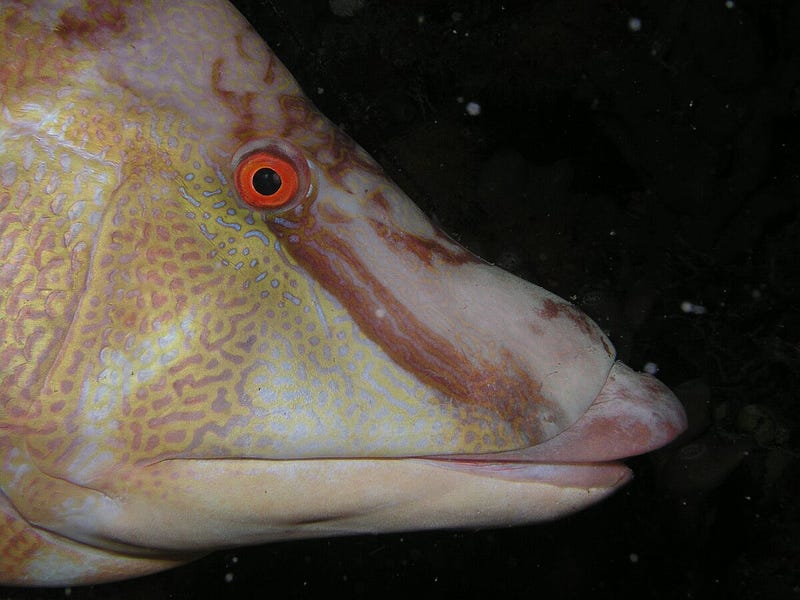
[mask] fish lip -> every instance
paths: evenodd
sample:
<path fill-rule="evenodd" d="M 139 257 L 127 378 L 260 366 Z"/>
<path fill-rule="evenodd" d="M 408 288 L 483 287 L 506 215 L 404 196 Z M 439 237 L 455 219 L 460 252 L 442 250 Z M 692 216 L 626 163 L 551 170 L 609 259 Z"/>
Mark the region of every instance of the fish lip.
<path fill-rule="evenodd" d="M 661 447 L 677 437 L 687 426 L 686 414 L 677 398 L 663 383 L 649 375 L 636 372 L 617 360 L 613 366 L 601 391 L 584 414 L 571 426 L 554 437 L 529 447 L 498 452 L 429 456 L 425 458 L 443 467 L 467 471 L 476 475 L 507 480 L 546 483 L 563 487 L 578 487 L 612 489 L 619 487 L 631 479 L 632 471 L 618 460 L 646 453 Z"/>
<path fill-rule="evenodd" d="M 477 476 L 530 484 L 543 484 L 566 488 L 574 488 L 611 490 L 624 486 L 632 479 L 633 473 L 629 467 L 620 461 L 609 461 L 578 463 L 553 463 L 510 461 L 488 461 L 477 457 L 471 458 L 467 456 L 451 457 L 436 456 L 419 459 L 443 468 L 456 470 Z"/>
<path fill-rule="evenodd" d="M 621 362 L 615 362 L 601 391 L 587 410 L 575 423 L 554 437 L 526 448 L 501 452 L 479 454 L 482 460 L 534 463 L 578 464 L 601 463 L 637 456 L 663 447 L 687 428 L 686 414 L 677 397 L 661 382 L 651 375 L 635 372 Z"/>

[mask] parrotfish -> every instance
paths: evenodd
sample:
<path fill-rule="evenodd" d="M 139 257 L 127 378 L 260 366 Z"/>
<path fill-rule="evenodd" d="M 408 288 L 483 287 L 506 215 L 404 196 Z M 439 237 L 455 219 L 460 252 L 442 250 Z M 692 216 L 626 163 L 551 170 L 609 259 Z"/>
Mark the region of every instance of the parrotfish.
<path fill-rule="evenodd" d="M 219 548 L 289 539 L 415 529 L 515 525 L 547 520 L 581 509 L 611 494 L 631 478 L 620 459 L 652 450 L 672 440 L 687 425 L 681 405 L 664 384 L 617 361 L 611 341 L 593 321 L 567 301 L 477 258 L 436 227 L 357 144 L 320 114 L 250 24 L 226 1 L 3 0 L 0 8 L 0 584 L 63 585 L 117 580 L 163 570 Z"/>

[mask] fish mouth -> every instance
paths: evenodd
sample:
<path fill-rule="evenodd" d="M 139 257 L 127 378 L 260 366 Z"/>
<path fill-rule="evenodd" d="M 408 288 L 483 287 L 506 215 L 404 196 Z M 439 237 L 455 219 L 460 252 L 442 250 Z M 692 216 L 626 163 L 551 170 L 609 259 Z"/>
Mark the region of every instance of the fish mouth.
<path fill-rule="evenodd" d="M 613 366 L 603 388 L 584 414 L 573 425 L 554 437 L 540 444 L 516 450 L 484 454 L 470 454 L 430 456 L 424 458 L 442 467 L 469 472 L 478 476 L 508 480 L 546 483 L 563 487 L 616 488 L 628 482 L 632 476 L 630 469 L 618 460 L 648 452 L 664 446 L 687 428 L 687 417 L 680 402 L 666 386 L 653 376 L 636 372 L 617 360 Z"/>
<path fill-rule="evenodd" d="M 615 461 L 588 463 L 549 463 L 472 460 L 461 458 L 437 458 L 425 459 L 440 467 L 461 471 L 480 477 L 499 479 L 506 481 L 546 484 L 561 487 L 610 490 L 623 486 L 632 479 L 633 473 L 623 462 Z"/>

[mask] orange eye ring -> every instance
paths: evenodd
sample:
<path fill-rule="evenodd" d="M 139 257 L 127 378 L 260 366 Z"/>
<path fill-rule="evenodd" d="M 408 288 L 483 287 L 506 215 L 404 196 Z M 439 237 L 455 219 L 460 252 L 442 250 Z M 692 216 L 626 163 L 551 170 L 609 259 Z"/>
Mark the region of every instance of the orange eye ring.
<path fill-rule="evenodd" d="M 300 175 L 293 161 L 279 153 L 262 148 L 244 156 L 235 168 L 235 182 L 236 188 L 242 200 L 251 207 L 259 209 L 274 209 L 284 207 L 297 198 L 300 185 Z"/>
<path fill-rule="evenodd" d="M 300 205 L 313 201 L 316 194 L 315 174 L 312 164 L 303 150 L 286 139 L 278 138 L 259 138 L 248 141 L 235 152 L 231 160 L 233 186 L 241 204 L 264 213 L 265 218 L 284 213 Z"/>

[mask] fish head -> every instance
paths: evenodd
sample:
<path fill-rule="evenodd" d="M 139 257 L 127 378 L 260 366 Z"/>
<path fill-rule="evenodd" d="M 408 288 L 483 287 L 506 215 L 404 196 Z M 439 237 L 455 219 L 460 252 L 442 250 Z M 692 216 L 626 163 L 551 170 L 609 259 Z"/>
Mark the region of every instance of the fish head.
<path fill-rule="evenodd" d="M 224 546 L 300 537 L 420 528 L 526 523 L 570 513 L 611 493 L 630 478 L 630 471 L 615 460 L 663 446 L 686 426 L 682 409 L 665 385 L 616 361 L 613 346 L 598 326 L 570 303 L 473 256 L 430 221 L 361 147 L 319 113 L 269 47 L 231 5 L 215 0 L 157 2 L 13 2 L 3 7 L 2 126 L 0 141 L 3 314 L 1 480 L 5 511 L 43 531 L 118 555 L 178 556 Z M 122 575 L 98 567 L 94 574 L 61 578 L 70 581 L 114 579 Z"/>

